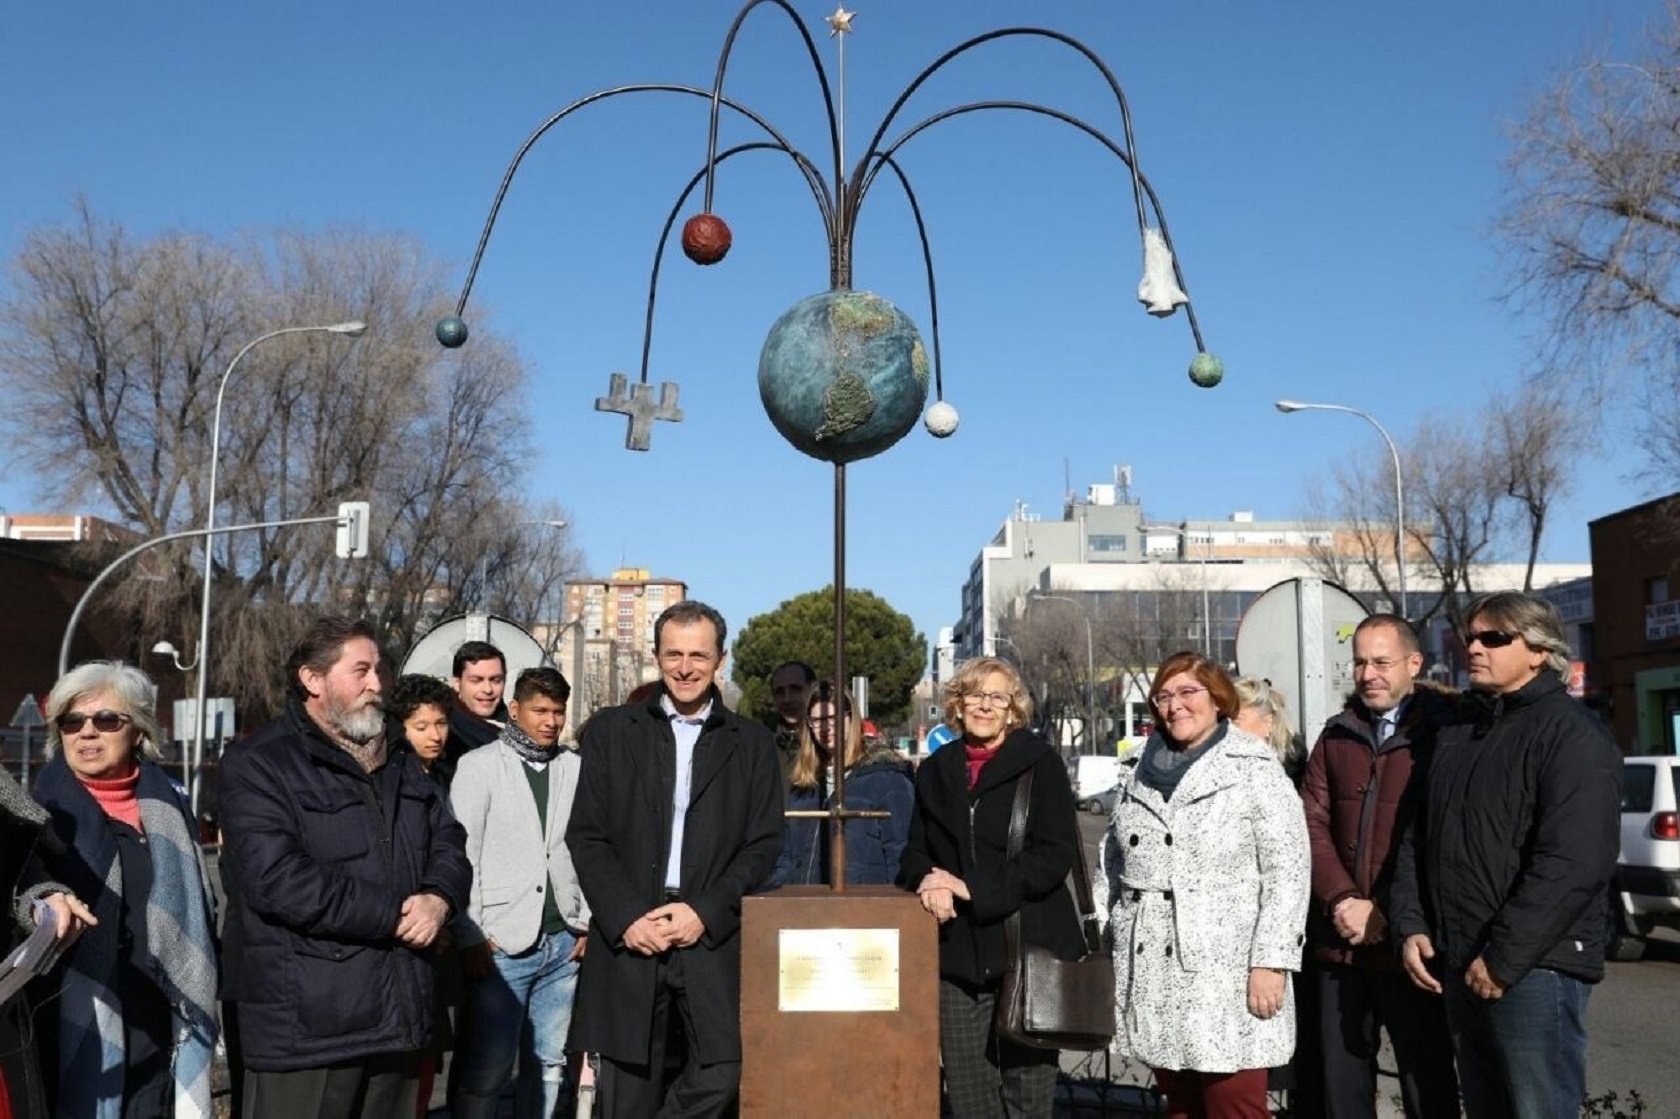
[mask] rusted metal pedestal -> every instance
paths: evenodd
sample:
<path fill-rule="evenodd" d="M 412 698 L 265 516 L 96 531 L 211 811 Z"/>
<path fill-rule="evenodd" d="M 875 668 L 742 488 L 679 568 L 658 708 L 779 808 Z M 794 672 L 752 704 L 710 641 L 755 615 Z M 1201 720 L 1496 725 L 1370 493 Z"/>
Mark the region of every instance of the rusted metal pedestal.
<path fill-rule="evenodd" d="M 743 1049 L 740 1113 L 746 1119 L 809 1113 L 838 1117 L 934 1116 L 939 1108 L 937 925 L 912 894 L 889 887 L 850 887 L 842 893 L 814 886 L 788 888 L 743 898 L 741 1026 Z M 883 1006 L 895 1002 L 893 1009 L 822 1009 L 850 1005 Z M 896 955 L 896 993 L 887 983 Z"/>

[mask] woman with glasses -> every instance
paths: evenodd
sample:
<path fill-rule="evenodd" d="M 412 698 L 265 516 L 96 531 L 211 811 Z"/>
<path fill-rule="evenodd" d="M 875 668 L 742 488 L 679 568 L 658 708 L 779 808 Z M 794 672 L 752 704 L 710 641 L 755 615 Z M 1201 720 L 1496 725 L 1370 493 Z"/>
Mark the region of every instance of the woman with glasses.
<path fill-rule="evenodd" d="M 915 807 L 899 882 L 916 890 L 922 907 L 939 921 L 941 1059 L 950 1114 L 955 1117 L 1050 1116 L 1057 1071 L 1057 1051 L 1025 1048 L 995 1034 L 993 1012 L 1007 967 L 1005 919 L 1019 913 L 1022 940 L 1073 960 L 1084 954 L 1084 942 L 1066 881 L 1079 843 L 1075 802 L 1064 763 L 1050 745 L 1030 728 L 1033 700 L 1015 669 L 1000 659 L 985 657 L 966 662 L 943 688 L 945 722 L 963 734 L 922 762 L 915 779 Z M 1009 826 L 1018 783 L 1032 774 L 1023 845 L 1017 859 L 1007 857 Z"/>
<path fill-rule="evenodd" d="M 851 885 L 887 885 L 896 882 L 909 831 L 913 797 L 910 763 L 893 748 L 865 751 L 861 721 L 852 716 L 850 701 L 843 696 L 846 726 L 844 755 L 846 808 L 887 812 L 885 817 L 852 819 L 845 824 L 846 882 Z M 831 772 L 836 715 L 831 685 L 825 680 L 814 687 L 807 701 L 800 742 L 790 774 L 789 810 L 820 810 L 828 808 L 832 799 Z M 783 848 L 774 873 L 775 885 L 831 884 L 829 821 L 797 817 L 786 820 Z"/>
<path fill-rule="evenodd" d="M 217 968 L 211 896 L 186 794 L 156 763 L 159 728 L 154 709 L 155 685 L 142 671 L 122 663 L 98 661 L 81 665 L 57 681 L 46 702 L 48 759 L 35 790 L 62 848 L 46 856 L 47 871 L 87 901 L 97 920 L 67 952 L 48 979 L 59 987 L 38 1018 L 48 1093 L 60 1115 L 114 1117 L 211 1114 L 211 1057 L 218 1033 L 215 1005 Z"/>
<path fill-rule="evenodd" d="M 1232 723 L 1240 708 L 1237 692 L 1224 670 L 1195 653 L 1181 652 L 1163 662 L 1150 690 L 1158 721 L 1135 769 L 1123 775 L 1103 847 L 1098 887 L 1107 887 L 1116 982 L 1116 1049 L 1151 1066 L 1172 1115 L 1268 1117 L 1267 1068 L 1288 1063 L 1295 1043 L 1294 1007 L 1288 977 L 1300 963 L 1309 892 L 1310 857 L 1301 804 L 1271 745 Z"/>

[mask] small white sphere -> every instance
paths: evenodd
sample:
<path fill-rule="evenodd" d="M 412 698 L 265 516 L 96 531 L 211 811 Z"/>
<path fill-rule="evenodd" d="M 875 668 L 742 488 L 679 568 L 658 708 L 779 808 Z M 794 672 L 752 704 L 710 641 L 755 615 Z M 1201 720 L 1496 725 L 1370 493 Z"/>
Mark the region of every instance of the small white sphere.
<path fill-rule="evenodd" d="M 938 438 L 947 438 L 958 428 L 959 418 L 956 408 L 941 399 L 928 408 L 924 417 L 924 425 L 929 433 Z"/>

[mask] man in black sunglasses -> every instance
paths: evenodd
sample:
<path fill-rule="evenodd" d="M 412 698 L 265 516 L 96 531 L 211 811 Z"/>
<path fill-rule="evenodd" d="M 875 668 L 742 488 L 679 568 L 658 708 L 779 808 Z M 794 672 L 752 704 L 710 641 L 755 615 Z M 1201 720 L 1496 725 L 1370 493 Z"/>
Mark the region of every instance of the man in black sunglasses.
<path fill-rule="evenodd" d="M 1419 988 L 1443 996 L 1467 1116 L 1577 1116 L 1585 1092 L 1585 1009 L 1590 988 L 1602 978 L 1607 934 L 1605 898 L 1619 852 L 1621 756 L 1604 724 L 1566 692 L 1569 651 L 1555 608 L 1531 595 L 1501 591 L 1475 603 L 1465 640 L 1474 704 L 1459 722 L 1442 730 L 1397 859 L 1390 913 L 1406 972 Z"/>

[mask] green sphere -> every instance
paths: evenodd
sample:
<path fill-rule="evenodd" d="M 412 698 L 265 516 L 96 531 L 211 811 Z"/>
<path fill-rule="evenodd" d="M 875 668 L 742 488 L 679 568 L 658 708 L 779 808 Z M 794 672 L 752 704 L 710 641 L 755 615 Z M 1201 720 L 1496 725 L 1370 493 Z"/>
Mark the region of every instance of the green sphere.
<path fill-rule="evenodd" d="M 1200 351 L 1192 360 L 1189 367 L 1189 378 L 1196 385 L 1203 388 L 1211 388 L 1216 386 L 1222 381 L 1224 374 L 1223 362 L 1213 354 Z"/>
<path fill-rule="evenodd" d="M 440 319 L 435 326 L 435 335 L 440 344 L 446 348 L 458 348 L 464 344 L 468 337 L 468 327 L 460 316 L 451 315 Z"/>
<path fill-rule="evenodd" d="M 915 425 L 927 395 L 930 374 L 927 355 L 913 321 L 890 302 L 870 292 L 827 291 L 795 303 L 772 327 L 761 354 L 758 377 L 761 400 L 776 430 L 800 452 L 830 463 L 847 463 L 874 456 L 895 444 Z"/>

